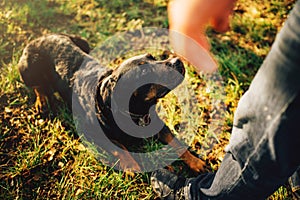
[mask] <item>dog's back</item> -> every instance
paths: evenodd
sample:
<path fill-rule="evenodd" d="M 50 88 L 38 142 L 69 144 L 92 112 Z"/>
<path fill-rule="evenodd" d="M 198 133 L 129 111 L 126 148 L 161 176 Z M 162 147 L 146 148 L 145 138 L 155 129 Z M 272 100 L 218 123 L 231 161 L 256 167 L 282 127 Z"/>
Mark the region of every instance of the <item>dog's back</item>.
<path fill-rule="evenodd" d="M 88 43 L 84 40 L 78 37 L 71 36 L 60 34 L 51 34 L 39 38 L 30 42 L 25 48 L 18 64 L 19 71 L 24 82 L 28 86 L 39 90 L 40 95 L 50 96 L 55 91 L 59 92 L 62 97 L 69 102 L 70 102 L 71 91 L 73 76 L 80 66 L 90 49 Z"/>
<path fill-rule="evenodd" d="M 79 40 L 78 38 L 72 40 L 69 36 L 57 34 L 52 34 L 41 37 L 29 43 L 24 50 L 19 62 L 18 67 L 23 80 L 27 86 L 45 85 L 49 86 L 51 82 L 52 75 L 57 73 L 64 78 L 65 76 L 68 81 L 73 74 L 78 68 L 83 61 L 84 53 L 81 48 L 87 51 L 87 43 L 83 39 Z M 82 41 L 81 43 L 86 45 L 78 46 L 79 42 L 78 41 Z M 74 43 L 73 40 L 77 41 L 77 44 Z"/>

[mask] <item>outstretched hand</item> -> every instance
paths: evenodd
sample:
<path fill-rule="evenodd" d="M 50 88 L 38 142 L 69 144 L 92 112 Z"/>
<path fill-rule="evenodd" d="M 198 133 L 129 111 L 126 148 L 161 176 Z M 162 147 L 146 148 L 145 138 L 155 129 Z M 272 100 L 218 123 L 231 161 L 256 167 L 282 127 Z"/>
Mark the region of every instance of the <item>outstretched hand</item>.
<path fill-rule="evenodd" d="M 169 3 L 168 8 L 168 14 L 170 29 L 170 37 L 171 43 L 176 53 L 182 56 L 195 66 L 197 71 L 212 72 L 217 69 L 217 65 L 209 52 L 210 46 L 205 33 L 207 25 L 211 25 L 216 31 L 223 32 L 229 29 L 229 18 L 232 12 L 236 0 L 188 0 L 190 1 L 182 0 L 174 0 Z"/>

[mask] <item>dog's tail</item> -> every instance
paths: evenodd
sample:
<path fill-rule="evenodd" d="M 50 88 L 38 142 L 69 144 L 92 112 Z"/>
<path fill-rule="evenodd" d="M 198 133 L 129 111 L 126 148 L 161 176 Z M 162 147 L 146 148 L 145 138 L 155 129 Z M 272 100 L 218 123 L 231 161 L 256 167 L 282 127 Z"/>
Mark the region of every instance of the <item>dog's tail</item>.
<path fill-rule="evenodd" d="M 80 37 L 75 35 L 65 34 L 60 34 L 62 35 L 70 38 L 73 43 L 77 46 L 83 51 L 88 54 L 89 54 L 90 50 L 91 50 L 89 45 L 87 41 L 84 39 Z"/>

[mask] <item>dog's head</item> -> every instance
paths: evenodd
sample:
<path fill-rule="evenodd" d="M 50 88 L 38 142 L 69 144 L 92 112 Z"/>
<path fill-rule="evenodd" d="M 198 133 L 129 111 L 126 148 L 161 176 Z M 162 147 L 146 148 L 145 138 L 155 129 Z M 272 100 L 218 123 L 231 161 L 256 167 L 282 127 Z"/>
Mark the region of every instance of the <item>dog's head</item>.
<path fill-rule="evenodd" d="M 124 102 L 127 99 L 123 97 L 130 95 L 129 101 L 127 103 L 127 109 L 118 107 L 118 109 L 123 110 L 123 112 L 127 112 L 138 125 L 142 117 L 144 121 L 148 121 L 147 117 L 150 107 L 157 103 L 158 99 L 163 97 L 176 87 L 183 81 L 185 72 L 184 66 L 182 62 L 179 58 L 170 58 L 163 60 L 157 60 L 150 54 L 145 54 L 143 55 L 135 56 L 123 62 L 117 69 L 112 72 L 111 77 L 115 80 L 115 84 L 114 88 L 110 88 L 113 93 L 117 93 L 117 100 L 124 98 Z M 112 98 L 110 102 L 115 102 L 117 101 Z"/>
<path fill-rule="evenodd" d="M 179 58 L 170 58 L 163 60 L 157 60 L 150 54 L 146 54 L 142 55 L 136 56 L 125 61 L 106 78 L 102 80 L 98 88 L 97 97 L 97 103 L 101 102 L 102 106 L 98 105 L 99 109 L 103 109 L 107 108 L 114 113 L 118 112 L 131 118 L 136 124 L 140 125 L 149 123 L 150 119 L 149 114 L 149 109 L 158 102 L 156 101 L 163 97 L 176 87 L 183 81 L 185 72 L 184 66 L 182 62 Z"/>
<path fill-rule="evenodd" d="M 112 73 L 117 77 L 118 81 L 122 80 L 121 84 L 124 89 L 130 88 L 131 89 L 136 88 L 132 94 L 132 100 L 140 101 L 144 104 L 155 104 L 159 98 L 163 97 L 170 91 L 180 84 L 183 81 L 185 72 L 184 66 L 179 58 L 170 58 L 162 61 L 158 61 L 150 54 L 143 54 L 145 55 L 136 56 L 129 59 L 123 62 L 117 70 Z"/>

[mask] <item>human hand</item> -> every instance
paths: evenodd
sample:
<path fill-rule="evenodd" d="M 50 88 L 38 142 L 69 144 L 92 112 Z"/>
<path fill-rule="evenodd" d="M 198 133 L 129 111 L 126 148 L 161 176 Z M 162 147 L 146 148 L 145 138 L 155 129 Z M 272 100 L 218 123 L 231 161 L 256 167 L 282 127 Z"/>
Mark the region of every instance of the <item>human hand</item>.
<path fill-rule="evenodd" d="M 176 53 L 183 57 L 193 65 L 195 66 L 197 71 L 212 72 L 217 69 L 217 64 L 209 52 L 210 46 L 205 33 L 207 25 L 211 25 L 216 31 L 222 32 L 229 29 L 229 17 L 232 12 L 236 0 L 174 0 L 169 3 L 168 10 L 168 14 L 170 29 L 170 41 Z"/>

